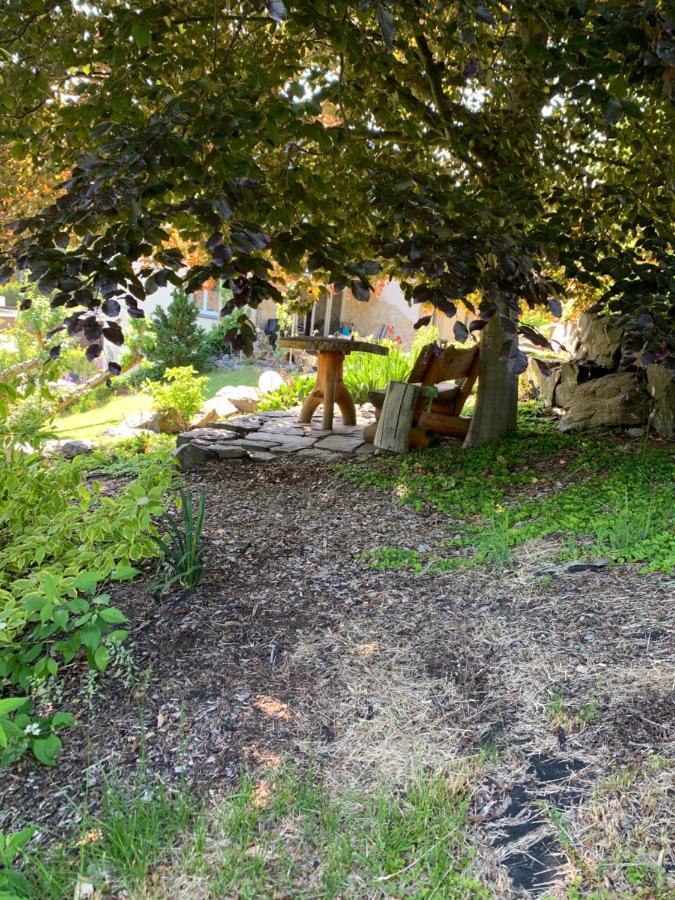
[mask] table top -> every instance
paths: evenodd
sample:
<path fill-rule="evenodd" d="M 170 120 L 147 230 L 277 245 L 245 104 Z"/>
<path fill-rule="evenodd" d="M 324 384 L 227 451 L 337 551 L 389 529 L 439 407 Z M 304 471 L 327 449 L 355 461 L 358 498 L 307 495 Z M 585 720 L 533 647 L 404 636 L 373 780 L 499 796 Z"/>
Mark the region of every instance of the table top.
<path fill-rule="evenodd" d="M 364 352 L 379 355 L 388 355 L 388 348 L 375 343 L 361 340 L 353 340 L 349 338 L 344 338 L 309 336 L 279 337 L 278 346 L 293 349 L 299 349 L 311 352 L 332 352 L 346 354 L 353 352 Z"/>

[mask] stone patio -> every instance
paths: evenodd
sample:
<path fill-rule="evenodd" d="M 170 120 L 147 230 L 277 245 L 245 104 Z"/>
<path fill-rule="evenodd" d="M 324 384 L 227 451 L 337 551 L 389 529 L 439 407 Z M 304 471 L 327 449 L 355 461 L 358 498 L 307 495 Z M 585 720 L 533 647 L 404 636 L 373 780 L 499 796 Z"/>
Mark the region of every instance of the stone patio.
<path fill-rule="evenodd" d="M 319 462 L 335 461 L 349 454 L 365 454 L 375 452 L 373 445 L 363 442 L 363 429 L 375 419 L 375 410 L 369 403 L 357 408 L 357 423 L 353 426 L 344 425 L 340 415 L 335 415 L 333 431 L 322 430 L 320 413 L 314 416 L 310 424 L 305 425 L 298 423 L 299 407 L 288 410 L 270 411 L 250 415 L 233 417 L 213 423 L 208 427 L 196 428 L 178 435 L 175 454 L 182 469 L 187 471 L 208 462 L 218 460 L 247 459 L 260 463 L 269 463 L 283 455 L 295 453 L 303 457 L 311 457 Z"/>

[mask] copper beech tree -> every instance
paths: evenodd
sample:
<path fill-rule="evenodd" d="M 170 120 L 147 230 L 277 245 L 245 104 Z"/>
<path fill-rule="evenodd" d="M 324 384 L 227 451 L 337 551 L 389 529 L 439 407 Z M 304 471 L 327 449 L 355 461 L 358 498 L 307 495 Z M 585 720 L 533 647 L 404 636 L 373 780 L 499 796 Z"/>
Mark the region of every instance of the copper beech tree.
<path fill-rule="evenodd" d="M 475 312 L 468 331 L 482 334 L 482 365 L 477 407 L 467 441 L 471 446 L 498 437 L 515 423 L 517 374 L 527 365 L 517 334 L 543 340 L 518 320 L 523 304 L 558 312 L 569 280 L 596 288 L 602 308 L 632 317 L 626 363 L 673 362 L 673 76 L 675 61 L 672 18 L 660 0 L 500 0 L 268 0 L 202 0 L 77 3 L 13 0 L 5 7 L 0 49 L 0 131 L 12 157 L 32 171 L 66 173 L 43 211 L 18 218 L 10 247 L 0 255 L 0 269 L 5 278 L 22 269 L 64 312 L 67 332 L 85 334 L 91 359 L 101 352 L 101 338 L 124 339 L 113 320 L 124 302 L 131 316 L 141 316 L 144 297 L 167 282 L 190 290 L 215 277 L 233 292 L 232 307 L 254 307 L 265 297 L 280 298 L 272 276 L 274 266 L 352 290 L 357 298 L 367 302 L 375 274 L 399 276 L 410 300 L 429 302 L 450 316 L 461 302 Z M 236 339 L 249 344 L 254 331 L 242 317 Z M 202 251 L 186 261 L 184 247 Z"/>

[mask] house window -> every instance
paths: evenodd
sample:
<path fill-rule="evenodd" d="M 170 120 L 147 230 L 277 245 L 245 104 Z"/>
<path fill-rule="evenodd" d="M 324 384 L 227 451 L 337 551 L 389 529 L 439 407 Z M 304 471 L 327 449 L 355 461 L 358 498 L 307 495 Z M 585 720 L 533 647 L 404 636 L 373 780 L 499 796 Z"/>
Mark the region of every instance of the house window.
<path fill-rule="evenodd" d="M 222 294 L 219 284 L 208 290 L 199 290 L 190 295 L 191 299 L 199 309 L 200 315 L 205 317 L 214 318 L 219 316 L 222 304 Z"/>

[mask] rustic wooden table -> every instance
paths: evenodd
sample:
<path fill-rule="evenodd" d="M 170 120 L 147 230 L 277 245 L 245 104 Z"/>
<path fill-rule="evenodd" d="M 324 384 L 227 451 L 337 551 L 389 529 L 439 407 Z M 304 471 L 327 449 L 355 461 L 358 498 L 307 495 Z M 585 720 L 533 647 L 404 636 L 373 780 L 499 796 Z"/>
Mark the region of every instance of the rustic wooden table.
<path fill-rule="evenodd" d="M 353 399 L 343 382 L 343 369 L 344 357 L 352 352 L 362 352 L 384 355 L 388 354 L 388 348 L 370 342 L 340 338 L 297 336 L 278 339 L 278 345 L 283 348 L 296 349 L 317 353 L 318 358 L 317 377 L 315 386 L 303 403 L 299 418 L 300 423 L 309 423 L 316 409 L 323 403 L 323 417 L 322 426 L 324 430 L 331 430 L 333 423 L 334 405 L 337 404 L 342 414 L 344 425 L 356 425 L 356 412 Z"/>

